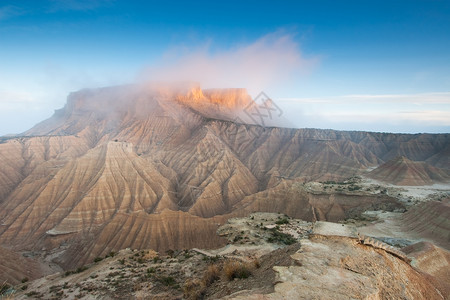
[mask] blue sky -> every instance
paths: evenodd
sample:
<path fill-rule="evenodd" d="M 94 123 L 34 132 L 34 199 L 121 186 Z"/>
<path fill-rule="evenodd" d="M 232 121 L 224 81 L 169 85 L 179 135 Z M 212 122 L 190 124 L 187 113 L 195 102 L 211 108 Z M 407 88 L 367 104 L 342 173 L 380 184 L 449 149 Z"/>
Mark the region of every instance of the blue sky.
<path fill-rule="evenodd" d="M 262 89 L 283 108 L 286 117 L 297 126 L 341 129 L 400 132 L 450 132 L 450 1 L 253 1 L 165 1 L 75 0 L 11 1 L 0 0 L 0 135 L 21 132 L 51 115 L 54 109 L 62 107 L 69 92 L 83 88 L 120 84 L 146 79 L 168 79 L 182 75 L 201 82 L 203 87 L 247 87 L 253 95 Z"/>

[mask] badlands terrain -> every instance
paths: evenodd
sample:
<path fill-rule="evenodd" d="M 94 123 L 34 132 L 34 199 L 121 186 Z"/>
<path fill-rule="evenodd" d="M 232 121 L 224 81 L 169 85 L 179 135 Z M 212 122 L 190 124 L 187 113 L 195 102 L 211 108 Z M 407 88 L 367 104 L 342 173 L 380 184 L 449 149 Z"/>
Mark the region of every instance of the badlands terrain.
<path fill-rule="evenodd" d="M 51 117 L 21 135 L 0 137 L 0 281 L 4 297 L 57 299 L 68 298 L 116 298 L 267 299 L 449 299 L 450 201 L 450 134 L 400 134 L 287 128 L 283 120 L 266 119 L 263 125 L 248 112 L 256 105 L 244 89 L 203 90 L 196 86 L 173 87 L 151 86 L 123 86 L 80 91 L 69 95 L 66 106 Z"/>

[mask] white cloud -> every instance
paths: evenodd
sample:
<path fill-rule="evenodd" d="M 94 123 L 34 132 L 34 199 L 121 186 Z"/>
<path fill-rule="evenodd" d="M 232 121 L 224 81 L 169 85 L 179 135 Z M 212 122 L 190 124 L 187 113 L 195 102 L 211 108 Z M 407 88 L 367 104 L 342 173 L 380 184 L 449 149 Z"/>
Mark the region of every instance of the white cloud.
<path fill-rule="evenodd" d="M 241 87 L 247 88 L 252 94 L 275 87 L 283 86 L 291 82 L 291 78 L 296 78 L 309 72 L 318 61 L 317 58 L 306 59 L 302 55 L 299 44 L 295 41 L 293 35 L 277 32 L 265 36 L 249 44 L 242 44 L 236 47 L 215 52 L 211 50 L 210 43 L 194 49 L 186 49 L 182 47 L 175 48 L 166 53 L 165 57 L 160 64 L 147 68 L 142 75 L 140 79 L 158 81 L 195 81 L 200 83 L 202 87 L 207 88 L 216 87 L 220 88 Z"/>

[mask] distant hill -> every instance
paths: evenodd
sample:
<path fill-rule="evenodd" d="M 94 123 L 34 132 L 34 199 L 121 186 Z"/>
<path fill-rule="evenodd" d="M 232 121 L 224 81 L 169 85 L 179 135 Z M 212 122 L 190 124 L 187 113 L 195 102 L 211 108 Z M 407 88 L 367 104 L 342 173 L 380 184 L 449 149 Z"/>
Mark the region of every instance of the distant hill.
<path fill-rule="evenodd" d="M 383 164 L 369 173 L 369 177 L 389 183 L 399 185 L 415 186 L 422 185 L 429 185 L 438 182 L 448 182 L 450 179 L 450 171 L 436 167 L 435 167 L 425 162 L 419 162 L 410 160 L 403 156 L 399 156 Z"/>

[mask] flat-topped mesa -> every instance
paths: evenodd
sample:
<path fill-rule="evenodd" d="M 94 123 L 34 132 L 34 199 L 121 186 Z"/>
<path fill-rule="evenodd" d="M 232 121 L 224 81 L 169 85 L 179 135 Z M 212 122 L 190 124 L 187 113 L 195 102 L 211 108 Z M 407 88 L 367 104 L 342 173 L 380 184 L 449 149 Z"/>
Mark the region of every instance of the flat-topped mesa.
<path fill-rule="evenodd" d="M 243 109 L 253 101 L 251 97 L 245 88 L 235 88 L 231 89 L 207 89 L 202 92 L 211 102 L 222 106 L 231 109 L 239 109 L 239 110 Z"/>
<path fill-rule="evenodd" d="M 253 101 L 251 97 L 244 88 L 213 89 L 207 89 L 203 90 L 198 86 L 192 88 L 185 94 L 177 94 L 177 100 L 187 106 L 188 106 L 204 115 L 214 117 L 226 116 L 230 113 L 238 111 L 241 111 Z"/>

